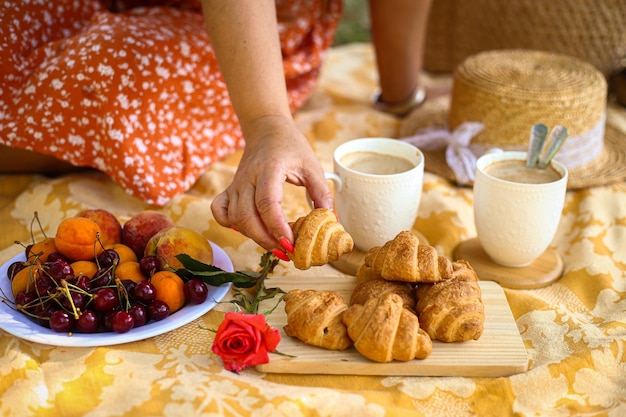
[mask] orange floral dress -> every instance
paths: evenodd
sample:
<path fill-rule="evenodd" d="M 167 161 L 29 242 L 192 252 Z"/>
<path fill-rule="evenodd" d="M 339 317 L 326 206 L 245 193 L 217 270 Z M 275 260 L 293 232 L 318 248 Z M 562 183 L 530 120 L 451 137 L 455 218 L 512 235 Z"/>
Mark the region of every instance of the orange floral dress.
<path fill-rule="evenodd" d="M 210 164 L 244 145 L 244 141 L 206 31 L 198 0 L 151 1 L 147 0 L 20 0 L 0 11 L 0 62 L 3 74 L 0 83 L 0 144 L 49 154 L 78 166 L 91 167 L 103 171 L 129 193 L 151 204 L 164 205 L 173 197 L 189 188 Z M 290 106 L 294 111 L 307 100 L 314 89 L 325 52 L 331 45 L 341 11 L 341 0 L 277 0 L 277 13 Z"/>

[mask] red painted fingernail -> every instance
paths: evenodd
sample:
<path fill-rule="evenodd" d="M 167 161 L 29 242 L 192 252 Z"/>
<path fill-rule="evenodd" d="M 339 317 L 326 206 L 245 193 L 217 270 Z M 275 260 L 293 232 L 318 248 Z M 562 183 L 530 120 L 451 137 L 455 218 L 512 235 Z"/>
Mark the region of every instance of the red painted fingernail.
<path fill-rule="evenodd" d="M 233 227 L 231 227 L 232 230 L 236 232 L 239 232 L 237 228 Z"/>
<path fill-rule="evenodd" d="M 286 238 L 281 238 L 279 241 L 281 245 L 287 252 L 292 253 L 294 252 L 294 247 L 292 243 Z"/>
<path fill-rule="evenodd" d="M 276 249 L 272 251 L 273 255 L 282 260 L 287 262 L 290 261 L 290 260 L 286 253 L 279 249 Z"/>

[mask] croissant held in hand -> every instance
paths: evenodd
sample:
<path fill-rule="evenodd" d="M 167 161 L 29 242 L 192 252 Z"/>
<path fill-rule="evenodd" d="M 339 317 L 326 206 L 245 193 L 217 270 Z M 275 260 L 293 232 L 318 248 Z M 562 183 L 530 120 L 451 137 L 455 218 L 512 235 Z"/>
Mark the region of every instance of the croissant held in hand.
<path fill-rule="evenodd" d="M 423 359 L 429 356 L 432 351 L 432 342 L 428 334 L 420 328 L 417 316 L 405 308 L 401 297 L 394 293 L 389 292 L 378 298 L 370 298 L 364 305 L 358 304 L 351 305 L 343 314 L 343 320 L 347 327 L 350 338 L 354 341 L 354 345 L 358 352 L 370 359 L 377 362 L 389 362 L 393 360 L 409 361 L 415 358 Z"/>
<path fill-rule="evenodd" d="M 371 268 L 371 273 L 376 274 L 387 280 L 393 281 L 416 282 L 437 282 L 449 278 L 453 272 L 451 262 L 446 256 L 439 256 L 436 249 L 429 245 L 421 245 L 418 238 L 409 231 L 402 231 L 392 240 L 387 242 L 381 247 L 371 248 L 366 254 L 364 261 L 365 267 Z"/>
<path fill-rule="evenodd" d="M 308 344 L 332 350 L 344 350 L 351 346 L 352 342 L 347 333 L 347 329 L 342 320 L 342 314 L 349 307 L 340 293 L 333 291 L 301 290 L 296 289 L 288 292 L 284 297 L 285 309 L 287 316 L 287 324 L 284 328 L 285 333 L 291 337 L 295 337 Z"/>
<path fill-rule="evenodd" d="M 452 263 L 454 270 L 450 279 L 433 284 L 419 284 L 416 294 L 418 298 L 416 309 L 422 328 L 427 331 L 432 339 L 447 342 L 457 342 L 479 339 L 483 332 L 485 319 L 484 310 L 478 278 L 476 274 L 469 263 L 465 261 L 456 261 Z"/>
<path fill-rule="evenodd" d="M 352 237 L 337 220 L 336 215 L 330 210 L 318 207 L 305 216 L 298 219 L 290 224 L 294 234 L 294 251 L 289 255 L 295 267 L 304 271 L 312 266 L 320 266 L 337 260 L 344 254 L 351 252 L 354 246 Z"/>

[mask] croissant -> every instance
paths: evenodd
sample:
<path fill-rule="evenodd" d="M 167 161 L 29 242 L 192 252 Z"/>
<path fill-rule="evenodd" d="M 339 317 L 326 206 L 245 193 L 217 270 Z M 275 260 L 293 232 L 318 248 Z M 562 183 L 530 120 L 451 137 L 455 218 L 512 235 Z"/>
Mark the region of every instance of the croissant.
<path fill-rule="evenodd" d="M 432 342 L 428 334 L 420 329 L 418 317 L 404 307 L 401 297 L 394 293 L 387 293 L 378 298 L 371 298 L 364 305 L 356 304 L 349 307 L 343 314 L 343 321 L 347 327 L 349 336 L 353 340 L 355 349 L 364 356 L 376 362 L 389 362 L 393 360 L 408 361 L 415 358 L 423 359 L 429 356 L 432 351 Z"/>
<path fill-rule="evenodd" d="M 457 342 L 479 339 L 483 332 L 485 319 L 484 310 L 478 278 L 468 261 L 454 261 L 453 266 L 453 273 L 450 279 L 432 284 L 420 284 L 416 291 L 418 300 L 416 309 L 422 328 L 429 334 L 432 339 L 447 342 Z"/>
<path fill-rule="evenodd" d="M 374 247 L 368 250 L 364 259 L 365 266 L 371 268 L 371 273 L 377 274 L 386 280 L 412 282 L 437 282 L 449 278 L 453 272 L 451 262 L 446 256 L 439 256 L 436 249 L 429 245 L 420 245 L 417 237 L 409 231 L 402 231 L 392 240 L 387 242 L 381 247 Z"/>
<path fill-rule="evenodd" d="M 287 316 L 287 324 L 283 329 L 288 336 L 297 338 L 308 344 L 332 350 L 344 350 L 351 346 L 352 342 L 347 333 L 347 329 L 342 320 L 342 314 L 349 307 L 340 293 L 333 291 L 301 290 L 296 289 L 288 292 L 284 297 L 285 309 Z"/>
<path fill-rule="evenodd" d="M 294 251 L 289 255 L 295 267 L 304 271 L 312 266 L 320 266 L 337 260 L 343 255 L 352 251 L 354 246 L 352 237 L 337 220 L 336 216 L 332 211 L 318 207 L 305 216 L 298 219 L 290 224 L 294 234 Z"/>
<path fill-rule="evenodd" d="M 413 310 L 416 303 L 416 295 L 415 290 L 411 284 L 404 282 L 397 282 L 384 280 L 379 278 L 362 282 L 356 285 L 351 295 L 350 301 L 350 305 L 355 304 L 365 304 L 369 298 L 377 298 L 388 292 L 392 292 L 397 294 L 401 297 L 404 307 Z"/>

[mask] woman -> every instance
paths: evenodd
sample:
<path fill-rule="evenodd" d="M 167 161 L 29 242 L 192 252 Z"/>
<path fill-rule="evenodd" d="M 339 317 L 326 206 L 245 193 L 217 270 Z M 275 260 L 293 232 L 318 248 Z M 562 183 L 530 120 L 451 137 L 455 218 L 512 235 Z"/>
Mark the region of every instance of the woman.
<path fill-rule="evenodd" d="M 10 65 L 0 92 L 1 123 L 0 128 L 0 165 L 7 172 L 25 171 L 54 172 L 81 165 L 103 170 L 129 192 L 152 204 L 163 205 L 178 192 L 184 192 L 211 163 L 244 144 L 244 153 L 232 184 L 214 199 L 211 210 L 221 225 L 234 228 L 286 260 L 285 250 L 291 252 L 293 235 L 281 209 L 284 181 L 305 187 L 317 207 L 332 207 L 332 197 L 320 165 L 303 134 L 297 130 L 291 115 L 312 94 L 325 50 L 331 45 L 341 7 L 340 0 L 299 1 L 282 0 L 276 1 L 201 0 L 203 20 L 199 20 L 197 3 L 177 0 L 177 8 L 157 6 L 137 8 L 127 2 L 102 5 L 95 0 L 71 3 L 29 0 L 3 12 L 0 19 L 3 61 Z M 421 49 L 430 0 L 371 0 L 372 33 L 377 57 L 381 91 L 375 103 L 382 110 L 401 114 L 421 100 L 417 77 L 421 68 Z"/>

